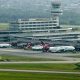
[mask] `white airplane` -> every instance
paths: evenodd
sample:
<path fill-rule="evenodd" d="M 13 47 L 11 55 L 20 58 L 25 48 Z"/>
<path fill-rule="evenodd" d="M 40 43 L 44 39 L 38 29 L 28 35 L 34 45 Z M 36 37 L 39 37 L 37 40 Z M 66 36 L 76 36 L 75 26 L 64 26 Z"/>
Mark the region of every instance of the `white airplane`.
<path fill-rule="evenodd" d="M 0 48 L 6 48 L 11 46 L 11 44 L 5 43 L 1 43 L 0 46 Z"/>
<path fill-rule="evenodd" d="M 56 46 L 54 47 L 50 47 L 49 50 L 51 52 L 63 52 L 70 51 L 74 51 L 75 49 L 75 47 L 71 46 Z"/>
<path fill-rule="evenodd" d="M 70 51 L 74 51 L 75 49 L 75 47 L 71 46 L 56 46 L 54 47 L 49 47 L 49 50 L 47 51 L 54 52 L 63 52 Z M 43 45 L 36 45 L 32 47 L 32 50 L 36 50 L 39 51 L 43 50 Z"/>
<path fill-rule="evenodd" d="M 42 45 L 34 45 L 36 46 L 32 46 L 32 50 L 35 50 L 40 51 L 44 48 L 43 47 Z"/>

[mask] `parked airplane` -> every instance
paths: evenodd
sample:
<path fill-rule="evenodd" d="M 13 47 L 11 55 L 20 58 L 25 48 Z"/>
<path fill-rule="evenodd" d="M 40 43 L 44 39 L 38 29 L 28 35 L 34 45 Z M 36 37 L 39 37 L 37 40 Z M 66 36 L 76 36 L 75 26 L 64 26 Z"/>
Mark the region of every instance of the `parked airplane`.
<path fill-rule="evenodd" d="M 43 52 L 47 52 L 49 49 L 49 45 L 50 44 L 46 43 L 47 44 L 41 43 L 41 45 L 38 45 L 32 46 L 32 50 L 38 50 L 36 51 L 42 50 Z"/>
<path fill-rule="evenodd" d="M 70 51 L 74 51 L 75 49 L 75 47 L 71 46 L 56 46 L 54 47 L 50 47 L 49 50 L 51 52 L 61 52 L 64 51 L 62 52 Z"/>
<path fill-rule="evenodd" d="M 41 45 L 34 45 L 36 46 L 32 46 L 32 50 L 36 50 L 39 51 L 43 49 L 43 46 Z"/>
<path fill-rule="evenodd" d="M 32 47 L 32 50 L 42 51 L 41 50 L 44 52 L 50 51 L 51 52 L 61 52 L 64 51 L 62 52 L 70 51 L 74 51 L 75 49 L 75 47 L 71 46 L 57 46 L 51 47 L 47 44 L 43 44 L 45 45 L 36 45 Z"/>
<path fill-rule="evenodd" d="M 5 43 L 1 43 L 0 46 L 0 48 L 6 48 L 11 46 L 11 44 Z"/>
<path fill-rule="evenodd" d="M 34 45 L 33 47 L 32 43 L 27 43 L 27 45 L 23 47 L 23 45 L 20 45 L 25 49 L 31 49 L 37 51 L 50 52 L 48 51 L 53 52 L 60 52 L 64 51 L 62 52 L 67 51 L 74 51 L 75 49 L 75 47 L 71 46 L 51 46 L 47 43 L 45 43 L 41 41 L 41 44 L 37 45 Z M 17 45 L 16 44 L 16 46 L 17 46 Z M 18 47 L 19 47 L 19 46 L 18 45 Z"/>

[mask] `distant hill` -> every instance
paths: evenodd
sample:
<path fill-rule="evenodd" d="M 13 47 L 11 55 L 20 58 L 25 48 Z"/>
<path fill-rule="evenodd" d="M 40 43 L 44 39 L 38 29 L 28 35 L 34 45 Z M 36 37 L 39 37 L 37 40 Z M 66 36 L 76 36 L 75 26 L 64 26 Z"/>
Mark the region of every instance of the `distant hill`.
<path fill-rule="evenodd" d="M 0 0 L 0 22 L 7 22 L 11 21 L 16 20 L 19 18 L 28 18 L 43 17 L 50 17 L 50 13 L 51 1 L 54 1 L 52 0 Z M 61 7 L 63 10 L 63 14 L 60 18 L 61 21 L 59 22 L 62 24 L 80 24 L 80 0 L 61 0 L 62 5 Z"/>

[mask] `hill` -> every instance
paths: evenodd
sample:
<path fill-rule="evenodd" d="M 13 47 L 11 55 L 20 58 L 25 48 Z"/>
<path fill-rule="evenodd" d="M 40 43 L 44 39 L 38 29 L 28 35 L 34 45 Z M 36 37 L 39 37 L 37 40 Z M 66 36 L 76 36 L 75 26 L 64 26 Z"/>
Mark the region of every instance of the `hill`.
<path fill-rule="evenodd" d="M 52 0 L 0 0 L 0 22 L 8 22 L 13 20 L 17 20 L 19 18 L 32 18 L 41 17 L 39 18 L 44 17 L 50 17 L 50 13 L 51 1 L 54 1 Z M 61 6 L 62 9 L 64 14 L 60 17 L 62 25 L 63 24 L 80 24 L 80 14 L 79 16 L 80 12 L 80 0 L 61 0 L 62 5 Z"/>

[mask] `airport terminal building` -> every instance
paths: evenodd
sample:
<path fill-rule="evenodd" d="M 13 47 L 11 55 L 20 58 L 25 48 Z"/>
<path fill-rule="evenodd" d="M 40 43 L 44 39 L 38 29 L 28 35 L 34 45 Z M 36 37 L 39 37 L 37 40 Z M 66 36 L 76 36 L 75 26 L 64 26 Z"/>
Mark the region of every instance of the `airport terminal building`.
<path fill-rule="evenodd" d="M 13 30 L 18 30 L 23 31 L 29 33 L 33 33 L 31 34 L 36 33 L 49 33 L 56 32 L 56 29 L 60 29 L 59 21 L 59 17 L 62 12 L 61 8 L 60 10 L 61 3 L 57 2 L 53 3 L 55 2 L 52 3 L 51 13 L 51 17 L 49 18 L 39 18 L 33 19 L 35 18 L 29 19 L 24 20 L 26 19 L 22 20 L 24 19 L 18 19 L 18 21 L 11 22 L 10 25 L 11 25 L 10 29 Z"/>

